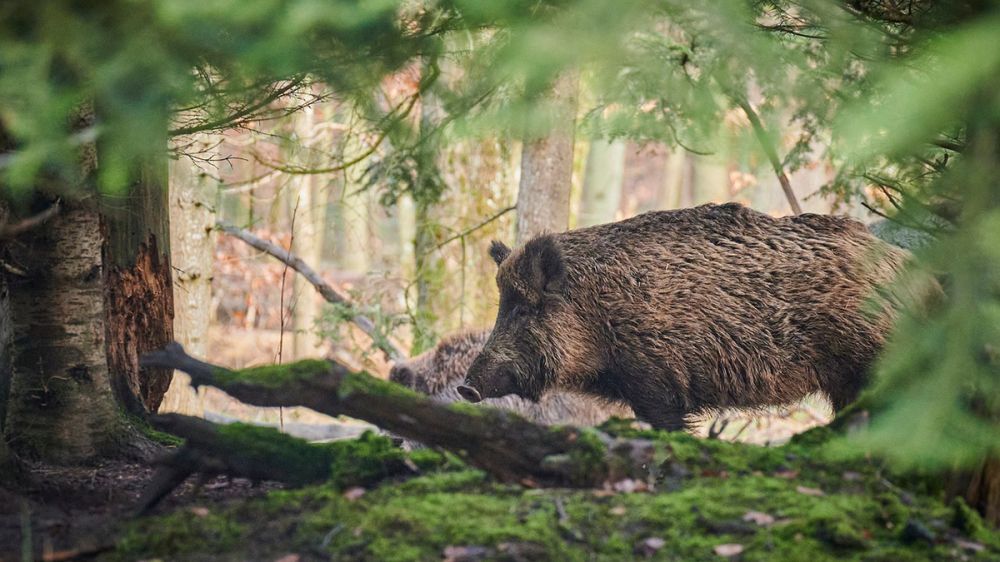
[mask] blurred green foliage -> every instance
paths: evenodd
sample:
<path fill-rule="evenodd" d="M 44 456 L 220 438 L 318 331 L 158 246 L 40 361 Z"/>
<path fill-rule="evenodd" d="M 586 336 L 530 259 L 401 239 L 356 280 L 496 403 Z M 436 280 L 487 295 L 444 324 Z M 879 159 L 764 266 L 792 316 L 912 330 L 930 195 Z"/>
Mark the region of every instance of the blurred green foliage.
<path fill-rule="evenodd" d="M 548 129 L 552 114 L 543 94 L 555 76 L 567 69 L 580 70 L 594 103 L 581 109 L 580 129 L 588 135 L 664 141 L 697 152 L 733 152 L 750 162 L 765 161 L 739 107 L 750 101 L 768 129 L 784 139 L 784 168 L 791 170 L 820 155 L 836 166 L 839 175 L 825 190 L 845 200 L 860 199 L 899 218 L 933 215 L 939 242 L 921 253 L 920 266 L 944 280 L 948 297 L 904 318 L 880 365 L 874 400 L 883 406 L 864 442 L 906 461 L 944 463 L 981 457 L 1000 447 L 1000 351 L 1000 48 L 1000 6 L 996 1 L 739 0 L 701 3 L 678 0 L 428 1 L 210 0 L 94 1 L 55 0 L 0 5 L 0 125 L 16 148 L 0 156 L 3 193 L 17 200 L 38 189 L 65 194 L 86 193 L 77 158 L 81 146 L 97 140 L 99 166 L 95 186 L 113 192 L 125 189 L 130 162 L 164 152 L 168 136 L 233 126 L 266 112 L 275 96 L 306 82 L 320 81 L 367 111 L 386 132 L 393 149 L 370 169 L 371 185 L 381 184 L 388 204 L 407 191 L 423 202 L 437 201 L 442 185 L 427 153 L 438 135 L 533 135 Z M 413 63 L 427 68 L 419 93 L 441 105 L 439 120 L 388 119 L 377 92 L 384 76 Z M 181 111 L 197 111 L 199 120 L 170 125 Z M 92 107 L 94 118 L 81 120 L 81 108 Z"/>

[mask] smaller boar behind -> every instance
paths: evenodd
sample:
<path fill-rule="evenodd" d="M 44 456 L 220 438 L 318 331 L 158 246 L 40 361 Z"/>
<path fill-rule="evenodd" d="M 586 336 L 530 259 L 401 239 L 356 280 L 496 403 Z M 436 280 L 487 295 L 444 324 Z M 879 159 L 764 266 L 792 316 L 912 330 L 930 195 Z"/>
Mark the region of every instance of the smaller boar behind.
<path fill-rule="evenodd" d="M 478 331 L 459 334 L 447 337 L 433 349 L 408 360 L 399 362 L 391 369 L 390 380 L 432 397 L 442 402 L 450 403 L 464 400 L 455 389 L 463 382 L 466 372 L 482 349 L 489 335 L 489 331 Z M 625 418 L 634 417 L 630 409 L 595 398 L 569 392 L 552 392 L 537 403 L 512 395 L 484 400 L 485 405 L 515 412 L 534 422 L 549 425 L 564 425 L 587 426 L 597 425 L 614 416 Z"/>

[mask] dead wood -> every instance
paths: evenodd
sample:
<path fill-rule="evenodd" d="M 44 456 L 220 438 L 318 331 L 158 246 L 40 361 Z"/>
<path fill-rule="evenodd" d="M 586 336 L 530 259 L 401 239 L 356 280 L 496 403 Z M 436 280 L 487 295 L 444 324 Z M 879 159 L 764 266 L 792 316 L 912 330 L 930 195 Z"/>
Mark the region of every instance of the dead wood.
<path fill-rule="evenodd" d="M 625 479 L 650 480 L 656 467 L 657 448 L 651 441 L 613 438 L 592 429 L 539 426 L 510 412 L 462 404 L 443 405 L 393 383 L 376 379 L 364 373 L 352 373 L 340 365 L 325 361 L 302 361 L 288 365 L 233 371 L 203 362 L 187 355 L 179 344 L 173 343 L 161 351 L 146 354 L 143 366 L 179 369 L 191 375 L 191 384 L 213 386 L 248 404 L 273 407 L 301 405 L 332 416 L 345 415 L 370 422 L 402 437 L 455 453 L 470 464 L 482 469 L 501 481 L 521 483 L 530 486 L 599 487 Z"/>

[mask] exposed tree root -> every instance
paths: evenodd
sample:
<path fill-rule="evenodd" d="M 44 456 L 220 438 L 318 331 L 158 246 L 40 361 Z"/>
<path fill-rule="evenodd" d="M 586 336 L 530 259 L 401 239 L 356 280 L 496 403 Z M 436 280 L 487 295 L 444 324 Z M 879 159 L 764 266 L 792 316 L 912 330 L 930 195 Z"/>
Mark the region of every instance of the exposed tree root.
<path fill-rule="evenodd" d="M 192 384 L 213 386 L 246 403 L 261 406 L 304 406 L 333 416 L 344 415 L 368 421 L 403 437 L 455 453 L 468 463 L 482 469 L 501 481 L 519 483 L 529 486 L 599 487 L 625 479 L 648 481 L 657 465 L 657 447 L 647 440 L 613 438 L 595 430 L 570 427 L 543 427 L 509 412 L 460 404 L 442 405 L 393 383 L 379 380 L 362 373 L 351 373 L 343 366 L 325 361 L 302 361 L 287 365 L 230 371 L 189 357 L 179 344 L 173 343 L 161 351 L 146 354 L 143 366 L 179 369 L 190 375 Z"/>

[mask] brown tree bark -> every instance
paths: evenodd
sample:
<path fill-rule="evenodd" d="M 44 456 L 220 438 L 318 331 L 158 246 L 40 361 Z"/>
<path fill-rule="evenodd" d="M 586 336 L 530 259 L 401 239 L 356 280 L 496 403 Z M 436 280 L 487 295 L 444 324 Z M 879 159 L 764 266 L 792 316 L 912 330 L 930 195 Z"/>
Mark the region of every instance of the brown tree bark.
<path fill-rule="evenodd" d="M 104 199 L 102 209 L 102 226 L 105 237 L 103 246 L 107 358 L 112 387 L 119 402 L 128 411 L 139 415 L 156 411 L 169 386 L 172 374 L 169 370 L 140 370 L 139 357 L 145 352 L 159 348 L 173 340 L 173 302 L 168 209 L 167 162 L 165 155 L 142 163 L 126 196 Z"/>
<path fill-rule="evenodd" d="M 525 140 L 522 148 L 521 173 L 517 201 L 517 243 L 522 244 L 534 237 L 547 232 L 563 232 L 569 226 L 570 197 L 573 162 L 574 135 L 579 79 L 576 73 L 571 72 L 562 76 L 556 81 L 551 94 L 558 108 L 555 117 L 556 126 L 544 137 Z"/>

